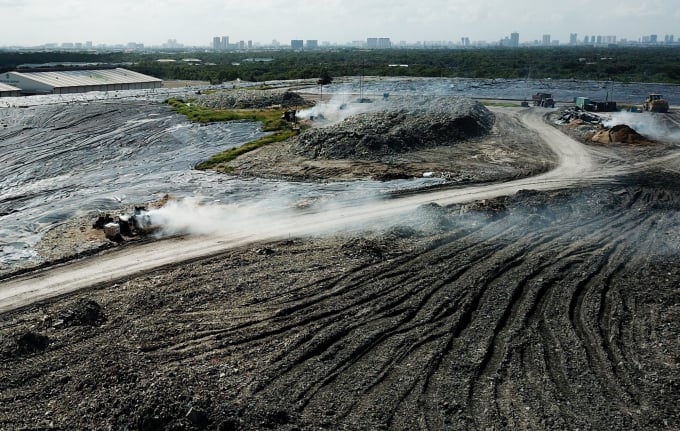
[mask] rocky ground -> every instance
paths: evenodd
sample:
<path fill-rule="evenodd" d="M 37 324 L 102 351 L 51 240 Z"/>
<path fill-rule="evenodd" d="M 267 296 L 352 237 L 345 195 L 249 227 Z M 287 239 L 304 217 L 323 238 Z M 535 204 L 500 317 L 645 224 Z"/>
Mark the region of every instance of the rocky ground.
<path fill-rule="evenodd" d="M 448 207 L 421 206 L 398 227 L 319 238 L 296 238 L 234 249 L 222 254 L 106 284 L 0 316 L 0 429 L 119 429 L 320 430 L 324 429 L 595 430 L 679 429 L 680 337 L 680 178 L 673 165 L 662 165 L 579 189 L 548 192 L 523 191 L 514 196 Z M 467 141 L 457 148 L 476 149 L 479 165 L 500 177 L 518 175 L 524 154 L 539 146 L 510 113 L 499 110 L 491 136 Z M 465 165 L 406 155 L 415 172 L 436 171 L 430 163 L 451 163 L 451 172 Z M 533 153 L 526 172 L 548 169 L 553 159 Z M 608 161 L 630 156 L 629 146 L 608 146 Z M 513 154 L 484 161 L 485 149 Z M 440 148 L 423 151 L 451 157 Z"/>
<path fill-rule="evenodd" d="M 522 192 L 515 196 L 462 207 L 423 206 L 403 226 L 384 232 L 358 232 L 332 238 L 304 238 L 248 246 L 206 259 L 108 284 L 0 317 L 0 429 L 474 429 L 678 429 L 679 333 L 680 178 L 658 175 L 621 178 L 619 184 L 566 192 Z"/>

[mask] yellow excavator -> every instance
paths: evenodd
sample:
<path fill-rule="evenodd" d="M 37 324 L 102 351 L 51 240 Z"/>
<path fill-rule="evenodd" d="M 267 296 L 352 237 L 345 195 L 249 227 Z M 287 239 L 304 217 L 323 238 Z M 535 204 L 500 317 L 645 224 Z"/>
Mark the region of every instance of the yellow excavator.
<path fill-rule="evenodd" d="M 669 108 L 669 104 L 667 100 L 663 99 L 662 95 L 658 94 L 651 94 L 647 96 L 644 105 L 644 110 L 646 111 L 660 113 L 664 113 L 668 112 Z"/>

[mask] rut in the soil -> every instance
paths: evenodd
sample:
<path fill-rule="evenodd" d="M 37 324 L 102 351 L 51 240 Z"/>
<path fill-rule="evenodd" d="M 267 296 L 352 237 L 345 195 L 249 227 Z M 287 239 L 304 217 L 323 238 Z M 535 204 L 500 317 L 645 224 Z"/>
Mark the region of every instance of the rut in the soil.
<path fill-rule="evenodd" d="M 572 426 L 625 429 L 634 428 L 645 415 L 640 405 L 650 403 L 644 384 L 644 374 L 631 359 L 641 354 L 636 343 L 625 338 L 626 319 L 635 315 L 625 301 L 637 296 L 640 279 L 629 273 L 644 256 L 655 256 L 665 242 L 664 237 L 678 222 L 672 213 L 648 210 L 665 199 L 652 191 L 640 190 L 618 203 L 612 195 L 592 196 L 597 205 L 638 208 L 623 215 L 601 212 L 586 204 L 567 202 L 564 209 L 574 206 L 589 208 L 586 214 L 571 213 L 562 224 L 559 214 L 514 215 L 471 232 L 457 231 L 421 253 L 370 265 L 312 288 L 320 294 L 310 294 L 309 288 L 284 301 L 273 299 L 255 307 L 256 315 L 264 317 L 246 322 L 222 335 L 238 348 L 268 356 L 271 342 L 280 346 L 271 363 L 253 379 L 241 396 L 295 406 L 303 415 L 324 416 L 353 427 L 373 429 L 383 426 L 412 429 L 468 426 L 477 429 L 500 423 L 514 430 L 528 423 L 553 428 Z"/>

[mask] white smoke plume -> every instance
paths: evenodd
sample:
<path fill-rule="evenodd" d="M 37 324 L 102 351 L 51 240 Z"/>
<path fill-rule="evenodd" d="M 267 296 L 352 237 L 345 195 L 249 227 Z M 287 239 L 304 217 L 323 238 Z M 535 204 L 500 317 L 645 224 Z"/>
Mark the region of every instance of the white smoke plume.
<path fill-rule="evenodd" d="M 160 237 L 182 234 L 211 235 L 270 234 L 283 235 L 301 233 L 319 234 L 336 232 L 348 228 L 342 215 L 344 210 L 363 208 L 369 208 L 381 199 L 378 194 L 363 190 L 350 199 L 329 199 L 325 198 L 309 199 L 269 196 L 256 201 L 237 203 L 206 202 L 195 198 L 187 198 L 170 201 L 160 208 L 150 210 L 146 213 L 150 225 L 159 228 Z"/>
<path fill-rule="evenodd" d="M 627 125 L 642 135 L 655 140 L 666 141 L 670 141 L 676 143 L 680 143 L 680 126 L 667 119 L 665 115 L 652 113 L 641 113 L 622 112 L 612 114 L 610 118 L 603 121 L 603 125 L 608 128 L 618 125 Z"/>
<path fill-rule="evenodd" d="M 188 234 L 229 234 L 252 230 L 276 219 L 283 219 L 291 216 L 293 212 L 292 208 L 287 208 L 280 202 L 268 199 L 247 204 L 225 204 L 217 202 L 206 202 L 193 198 L 187 198 L 179 200 L 172 200 L 162 207 L 148 211 L 150 223 L 154 226 L 160 227 L 162 235 Z"/>
<path fill-rule="evenodd" d="M 319 121 L 327 125 L 338 123 L 351 116 L 369 112 L 374 112 L 384 109 L 386 102 L 383 97 L 377 98 L 373 98 L 364 103 L 360 103 L 358 94 L 340 92 L 332 95 L 330 100 L 317 103 L 314 107 L 297 112 L 297 117 L 304 120 L 310 120 Z M 364 97 L 365 101 L 368 98 Z"/>

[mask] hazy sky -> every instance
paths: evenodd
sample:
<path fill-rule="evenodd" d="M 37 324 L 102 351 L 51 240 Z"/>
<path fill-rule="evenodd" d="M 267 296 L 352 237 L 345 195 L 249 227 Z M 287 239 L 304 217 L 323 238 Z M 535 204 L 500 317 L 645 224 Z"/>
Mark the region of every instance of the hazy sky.
<path fill-rule="evenodd" d="M 0 46 L 92 41 L 95 45 L 134 42 L 156 45 L 173 38 L 186 45 L 210 45 L 213 36 L 229 35 L 230 41 L 249 40 L 268 44 L 275 39 L 286 45 L 293 39 L 311 39 L 341 43 L 373 37 L 389 37 L 393 42 L 408 41 L 460 40 L 463 35 L 473 40 L 496 41 L 514 31 L 520 32 L 520 42 L 533 41 L 548 33 L 565 44 L 571 32 L 577 32 L 580 41 L 586 35 L 614 35 L 636 41 L 643 35 L 658 34 L 662 41 L 665 34 L 674 34 L 680 39 L 680 2 L 676 0 L 350 0 L 60 0 L 0 0 Z"/>

